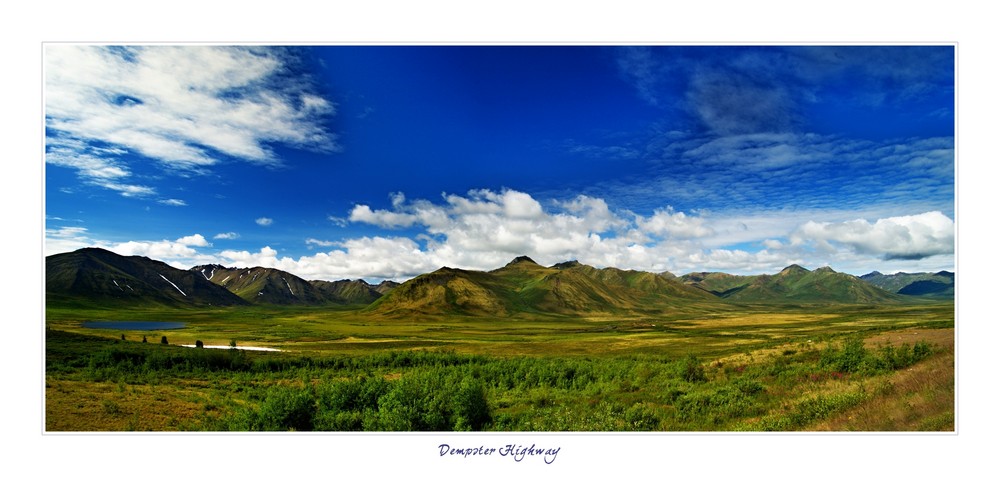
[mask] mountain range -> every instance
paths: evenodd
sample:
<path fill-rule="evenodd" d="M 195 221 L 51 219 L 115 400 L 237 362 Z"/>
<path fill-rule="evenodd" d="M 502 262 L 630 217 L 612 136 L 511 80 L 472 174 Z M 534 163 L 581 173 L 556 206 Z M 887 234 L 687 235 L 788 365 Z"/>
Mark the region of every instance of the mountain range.
<path fill-rule="evenodd" d="M 545 268 L 528 257 L 517 257 L 503 267 L 488 272 L 444 267 L 398 284 L 388 280 L 376 285 L 360 280 L 306 280 L 284 271 L 266 267 L 234 268 L 213 264 L 182 270 L 142 256 L 125 257 L 103 249 L 87 248 L 46 257 L 46 302 L 123 306 L 142 306 L 152 304 L 181 307 L 228 306 L 363 306 L 362 312 L 386 316 L 439 316 L 443 315 L 514 316 L 522 313 L 560 315 L 661 313 L 711 303 L 760 303 L 821 304 L 854 303 L 886 304 L 908 302 L 914 296 L 946 299 L 954 297 L 953 273 L 884 275 L 874 272 L 859 278 L 824 267 L 811 271 L 794 264 L 776 274 L 747 276 L 700 272 L 677 277 L 672 274 L 594 267 L 571 260 Z"/>
<path fill-rule="evenodd" d="M 876 303 L 897 302 L 903 299 L 898 294 L 873 285 L 860 278 L 848 274 L 836 272 L 829 267 L 823 267 L 810 271 L 798 265 L 792 265 L 773 275 L 739 276 L 722 273 L 691 273 L 680 278 L 683 282 L 708 291 L 729 301 L 736 302 L 793 302 Z"/>
<path fill-rule="evenodd" d="M 49 303 L 65 301 L 132 306 L 155 304 L 171 306 L 298 305 L 364 305 L 370 303 L 399 284 L 388 281 L 373 286 L 361 280 L 345 280 L 337 282 L 307 281 L 284 271 L 265 267 L 242 268 L 230 268 L 219 265 L 201 265 L 188 270 L 179 270 L 164 263 L 140 256 L 122 256 L 100 248 L 86 248 L 75 251 L 46 257 L 46 298 Z"/>
<path fill-rule="evenodd" d="M 867 282 L 885 290 L 903 295 L 939 298 L 954 298 L 955 284 L 954 273 L 945 271 L 934 273 L 896 273 L 888 276 L 876 271 L 859 277 Z"/>

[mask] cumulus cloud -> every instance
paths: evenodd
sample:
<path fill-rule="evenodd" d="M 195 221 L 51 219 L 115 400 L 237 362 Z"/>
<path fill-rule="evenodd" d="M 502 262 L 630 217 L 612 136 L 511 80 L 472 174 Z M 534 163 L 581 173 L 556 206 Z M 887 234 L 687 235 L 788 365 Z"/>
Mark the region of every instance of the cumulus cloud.
<path fill-rule="evenodd" d="M 554 211 L 546 212 L 540 202 L 524 192 L 512 190 L 495 191 L 485 190 L 472 190 L 465 196 L 445 195 L 445 204 L 436 204 L 426 201 L 397 204 L 395 214 L 398 219 L 423 226 L 433 236 L 441 236 L 443 240 L 427 239 L 438 254 L 452 254 L 455 261 L 469 258 L 466 252 L 516 254 L 533 253 L 546 256 L 565 256 L 591 242 L 595 235 L 625 222 L 613 214 L 603 200 L 584 196 L 565 202 L 554 202 Z"/>
<path fill-rule="evenodd" d="M 395 221 L 364 222 L 382 227 L 387 235 L 355 237 L 338 240 L 304 239 L 307 249 L 319 248 L 322 252 L 295 256 L 266 244 L 258 250 L 203 250 L 212 246 L 201 233 L 170 240 L 111 243 L 90 240 L 87 229 L 80 226 L 47 229 L 47 254 L 73 250 L 85 246 L 100 246 L 124 255 L 143 255 L 183 268 L 209 263 L 240 267 L 264 266 L 281 269 L 307 279 L 330 280 L 352 278 L 404 280 L 444 266 L 477 270 L 490 270 L 502 266 L 516 256 L 529 255 L 544 266 L 574 259 L 593 266 L 680 273 L 695 271 L 725 271 L 744 274 L 773 273 L 794 262 L 810 268 L 829 264 L 841 271 L 861 274 L 878 268 L 889 273 L 907 268 L 912 271 L 952 269 L 954 246 L 954 222 L 941 212 L 889 217 L 872 221 L 845 219 L 851 211 L 756 212 L 730 216 L 683 212 L 666 205 L 647 215 L 610 208 L 604 199 L 584 195 L 568 200 L 541 203 L 524 192 L 475 190 L 462 195 L 444 194 L 440 201 L 410 200 L 398 193 L 391 196 L 392 211 L 368 208 L 372 217 L 390 217 L 379 212 L 392 213 Z M 403 222 L 414 228 L 401 237 L 397 224 Z M 235 233 L 216 234 L 215 239 L 235 238 Z M 347 220 L 362 221 L 362 215 Z"/>
<path fill-rule="evenodd" d="M 745 272 L 749 274 L 779 270 L 793 263 L 807 262 L 800 255 L 776 253 L 774 251 L 764 250 L 757 252 L 752 252 L 736 249 L 714 249 L 709 251 L 699 251 L 679 259 L 677 263 L 682 269 L 695 270 L 726 270 L 736 272 Z"/>
<path fill-rule="evenodd" d="M 154 187 L 135 183 L 128 163 L 142 157 L 170 170 L 200 172 L 226 158 L 264 165 L 278 165 L 282 162 L 269 145 L 276 144 L 327 151 L 337 150 L 336 137 L 324 128 L 323 119 L 334 112 L 333 105 L 311 91 L 308 84 L 281 76 L 288 68 L 286 49 L 224 46 L 151 46 L 119 47 L 48 44 L 44 52 L 45 88 L 45 108 L 47 135 L 46 160 L 50 164 L 76 169 L 82 181 L 130 196 L 154 195 Z"/>
<path fill-rule="evenodd" d="M 404 227 L 408 227 L 412 225 L 416 222 L 417 218 L 411 215 L 403 213 L 398 213 L 384 210 L 374 211 L 367 205 L 356 205 L 352 210 L 348 219 L 353 222 L 360 222 L 388 228 Z"/>
<path fill-rule="evenodd" d="M 660 236 L 680 239 L 705 237 L 715 233 L 712 229 L 706 226 L 704 218 L 688 216 L 683 212 L 674 212 L 672 208 L 658 210 L 649 218 L 638 217 L 636 221 L 640 230 Z"/>
<path fill-rule="evenodd" d="M 799 244 L 810 240 L 822 246 L 829 246 L 833 243 L 845 244 L 860 253 L 875 255 L 880 255 L 889 260 L 916 260 L 937 255 L 954 254 L 955 229 L 953 220 L 937 210 L 917 215 L 902 216 L 879 219 L 873 223 L 862 219 L 836 223 L 823 223 L 810 221 L 801 226 L 792 236 L 792 244 Z"/>
<path fill-rule="evenodd" d="M 266 227 L 272 225 L 274 221 L 270 218 L 266 217 L 262 217 L 255 219 L 255 223 L 259 224 L 258 225 Z"/>
<path fill-rule="evenodd" d="M 194 234 L 194 235 L 183 237 L 176 240 L 176 243 L 184 245 L 203 247 L 209 247 L 212 245 L 200 234 Z"/>
<path fill-rule="evenodd" d="M 144 256 L 149 258 L 166 262 L 173 266 L 184 269 L 199 264 L 211 263 L 215 260 L 215 256 L 198 250 L 194 247 L 207 247 L 211 246 L 201 234 L 196 234 L 173 240 L 147 241 L 131 241 L 105 246 L 108 250 L 124 256 Z"/>
<path fill-rule="evenodd" d="M 220 240 L 231 240 L 239 238 L 239 234 L 235 232 L 226 232 L 224 233 L 219 233 L 214 236 L 213 239 Z"/>

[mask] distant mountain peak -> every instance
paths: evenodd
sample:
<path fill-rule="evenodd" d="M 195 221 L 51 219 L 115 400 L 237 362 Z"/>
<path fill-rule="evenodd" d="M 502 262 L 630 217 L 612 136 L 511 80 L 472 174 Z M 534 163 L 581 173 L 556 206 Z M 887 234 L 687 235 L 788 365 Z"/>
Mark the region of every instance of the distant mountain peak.
<path fill-rule="evenodd" d="M 508 266 L 525 263 L 533 264 L 538 265 L 534 260 L 527 256 L 518 256 L 506 265 Z"/>
<path fill-rule="evenodd" d="M 801 266 L 797 264 L 792 264 L 782 270 L 779 274 L 783 276 L 794 274 L 798 274 L 808 272 L 808 270 Z"/>
<path fill-rule="evenodd" d="M 562 269 L 574 268 L 573 267 L 581 266 L 580 262 L 576 260 L 569 261 L 563 262 L 553 265 L 552 268 L 563 270 Z"/>
<path fill-rule="evenodd" d="M 823 267 L 818 268 L 813 272 L 837 273 L 829 266 L 825 266 Z"/>

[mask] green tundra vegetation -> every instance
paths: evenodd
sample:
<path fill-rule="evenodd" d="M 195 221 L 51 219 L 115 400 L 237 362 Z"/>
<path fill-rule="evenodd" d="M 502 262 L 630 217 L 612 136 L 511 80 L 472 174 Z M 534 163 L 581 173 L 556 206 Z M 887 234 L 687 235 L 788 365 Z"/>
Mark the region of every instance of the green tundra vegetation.
<path fill-rule="evenodd" d="M 853 305 L 696 303 L 658 314 L 562 314 L 526 313 L 502 317 L 440 313 L 434 316 L 373 315 L 362 306 L 178 307 L 151 305 L 123 308 L 65 301 L 46 308 L 45 365 L 46 431 L 845 431 L 954 431 L 954 302 L 937 300 L 909 301 Z M 81 327 L 87 321 L 183 321 L 185 328 L 154 331 L 129 331 Z M 243 346 L 275 347 L 282 352 L 248 351 Z"/>

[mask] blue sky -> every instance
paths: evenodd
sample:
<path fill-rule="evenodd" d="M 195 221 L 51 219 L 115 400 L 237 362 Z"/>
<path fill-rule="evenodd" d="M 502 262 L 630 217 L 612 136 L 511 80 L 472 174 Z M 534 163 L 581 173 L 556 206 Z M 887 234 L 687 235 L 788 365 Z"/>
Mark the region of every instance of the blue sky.
<path fill-rule="evenodd" d="M 277 267 L 310 279 L 403 279 L 444 266 L 492 270 L 520 254 L 546 265 L 574 258 L 590 265 L 674 272 L 773 273 L 794 262 L 810 268 L 828 265 L 849 273 L 954 270 L 955 204 L 954 51 L 952 46 L 287 46 L 109 46 L 50 44 L 45 47 L 46 166 L 45 171 L 46 254 L 97 245 L 127 255 L 144 255 L 184 268 L 206 263 Z"/>

